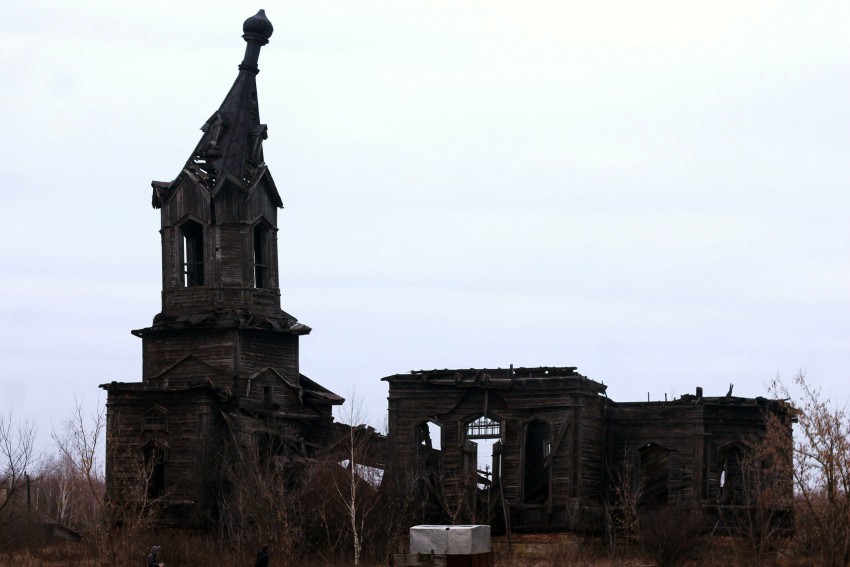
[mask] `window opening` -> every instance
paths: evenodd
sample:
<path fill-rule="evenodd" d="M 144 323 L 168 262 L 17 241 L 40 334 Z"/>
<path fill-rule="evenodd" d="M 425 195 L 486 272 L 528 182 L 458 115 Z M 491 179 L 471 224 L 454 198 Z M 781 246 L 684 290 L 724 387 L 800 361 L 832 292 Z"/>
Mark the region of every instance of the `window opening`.
<path fill-rule="evenodd" d="M 441 426 L 431 420 L 420 424 L 416 429 L 416 454 L 418 462 L 422 468 L 438 470 L 440 465 L 441 455 L 441 444 L 442 430 Z"/>
<path fill-rule="evenodd" d="M 550 439 L 550 425 L 546 422 L 539 420 L 532 420 L 526 427 L 524 454 L 524 502 L 531 504 L 543 504 L 549 499 L 550 463 L 549 454 L 551 450 Z"/>
<path fill-rule="evenodd" d="M 501 464 L 501 422 L 482 415 L 467 424 L 465 433 L 467 441 L 471 443 L 470 447 L 474 447 L 475 467 L 477 474 L 476 485 L 484 491 L 500 478 Z M 472 443 L 473 438 L 476 442 Z"/>
<path fill-rule="evenodd" d="M 254 227 L 253 232 L 253 254 L 254 276 L 254 287 L 259 288 L 265 288 L 270 287 L 270 275 L 269 270 L 270 266 L 269 255 L 269 250 L 270 246 L 269 239 L 269 229 L 265 226 L 261 224 Z"/>
<path fill-rule="evenodd" d="M 501 444 L 500 440 L 495 438 L 485 439 L 479 438 L 476 442 L 476 464 L 478 476 L 477 486 L 484 491 L 488 488 L 500 478 L 501 464 Z"/>
<path fill-rule="evenodd" d="M 264 402 L 268 402 L 271 403 L 273 398 L 273 390 L 272 386 L 264 386 L 263 389 L 263 398 Z"/>
<path fill-rule="evenodd" d="M 442 430 L 441 426 L 430 420 L 419 425 L 417 429 L 417 444 L 426 447 L 430 449 L 439 450 L 441 449 L 441 442 Z"/>
<path fill-rule="evenodd" d="M 181 284 L 185 287 L 204 285 L 204 257 L 203 228 L 199 223 L 189 220 L 180 227 Z"/>
<path fill-rule="evenodd" d="M 744 500 L 743 449 L 737 445 L 721 452 L 720 457 L 720 479 L 719 477 L 721 499 L 724 503 L 741 504 Z"/>

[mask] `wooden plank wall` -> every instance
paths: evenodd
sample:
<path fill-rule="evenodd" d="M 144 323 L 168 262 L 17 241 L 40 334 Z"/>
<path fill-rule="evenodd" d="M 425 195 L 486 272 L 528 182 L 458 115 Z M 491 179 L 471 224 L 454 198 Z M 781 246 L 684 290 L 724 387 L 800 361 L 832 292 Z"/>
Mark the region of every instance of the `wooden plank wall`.
<path fill-rule="evenodd" d="M 210 495 L 207 490 L 214 480 L 210 476 L 215 469 L 209 466 L 208 460 L 216 446 L 214 440 L 221 430 L 222 424 L 216 410 L 218 401 L 206 390 L 200 388 L 190 391 L 149 390 L 109 391 L 107 403 L 109 429 L 107 439 L 107 486 L 109 497 L 121 502 L 134 502 L 140 495 L 139 477 L 143 448 L 152 441 L 167 452 L 165 497 L 156 506 L 162 508 L 169 502 L 195 502 L 202 506 Z M 152 429 L 146 426 L 145 414 L 153 407 L 165 409 L 165 425 L 161 428 Z"/>
<path fill-rule="evenodd" d="M 219 371 L 223 377 L 238 375 L 245 378 L 265 368 L 270 367 L 287 376 L 292 382 L 297 383 L 299 379 L 298 352 L 299 345 L 298 336 L 282 332 L 210 328 L 200 327 L 182 330 L 164 331 L 146 334 L 143 338 L 143 380 L 150 380 L 190 354 Z M 231 382 L 220 386 L 236 386 Z"/>
<path fill-rule="evenodd" d="M 720 481 L 720 453 L 723 448 L 758 437 L 764 429 L 764 409 L 746 398 L 740 401 L 708 398 L 697 404 L 686 401 L 618 404 L 608 409 L 608 424 L 611 449 L 607 460 L 616 469 L 621 469 L 626 462 L 637 463 L 637 453 L 641 447 L 654 443 L 669 450 L 669 480 L 668 503 L 695 502 L 707 503 L 715 500 Z"/>
<path fill-rule="evenodd" d="M 575 507 L 577 501 L 588 507 L 598 507 L 601 498 L 603 467 L 604 401 L 595 393 L 582 392 L 578 380 L 547 380 L 545 385 L 533 380 L 519 382 L 512 387 L 457 387 L 450 384 L 437 384 L 424 381 L 390 381 L 390 444 L 395 454 L 394 464 L 401 468 L 414 469 L 417 465 L 415 457 L 415 427 L 432 418 L 442 425 L 442 463 L 447 492 L 453 499 L 461 496 L 458 481 L 463 475 L 463 444 L 466 424 L 484 413 L 485 403 L 488 416 L 502 424 L 502 489 L 507 503 L 519 509 L 526 507 L 523 491 L 525 427 L 530 420 L 539 418 L 550 425 L 551 442 L 549 502 L 544 506 L 542 521 L 565 527 L 567 506 Z"/>

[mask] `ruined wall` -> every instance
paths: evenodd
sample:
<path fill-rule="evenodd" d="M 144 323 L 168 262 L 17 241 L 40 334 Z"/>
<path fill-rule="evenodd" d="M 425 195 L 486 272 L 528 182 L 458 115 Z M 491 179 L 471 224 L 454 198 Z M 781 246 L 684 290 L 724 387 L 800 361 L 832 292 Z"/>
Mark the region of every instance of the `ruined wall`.
<path fill-rule="evenodd" d="M 739 458 L 759 442 L 765 431 L 768 414 L 783 415 L 789 411 L 785 403 L 759 398 L 685 396 L 670 402 L 612 403 L 608 411 L 608 441 L 610 448 L 607 459 L 613 473 L 610 483 L 622 482 L 625 474 L 633 485 L 642 491 L 641 500 L 646 505 L 663 503 L 668 505 L 691 504 L 707 507 L 723 504 L 722 477 L 727 469 L 730 475 L 740 474 Z M 786 433 L 790 442 L 790 423 Z M 786 459 L 792 458 L 789 450 Z"/>
<path fill-rule="evenodd" d="M 576 373 L 573 369 L 539 368 L 535 369 L 492 369 L 461 371 L 427 371 L 384 378 L 390 383 L 389 404 L 389 445 L 395 456 L 392 461 L 397 469 L 409 471 L 424 470 L 454 512 L 464 500 L 486 499 L 491 503 L 487 515 L 502 515 L 507 508 L 511 525 L 532 528 L 568 527 L 577 525 L 588 512 L 598 508 L 603 488 L 605 400 L 598 395 L 605 387 Z M 483 484 L 475 472 L 473 451 L 470 446 L 477 436 L 469 425 L 482 416 L 498 425 L 498 459 L 493 468 L 501 472 L 492 478 L 491 490 L 475 491 L 475 484 Z M 423 426 L 430 421 L 441 426 L 440 453 L 428 451 L 422 440 Z M 479 471 L 487 463 L 477 463 Z M 483 521 L 478 517 L 465 520 Z"/>
<path fill-rule="evenodd" d="M 766 414 L 787 411 L 783 403 L 756 398 L 684 396 L 672 402 L 616 403 L 603 396 L 605 387 L 566 368 L 537 368 L 422 371 L 383 378 L 389 383 L 389 447 L 396 470 L 414 471 L 427 480 L 428 489 L 439 493 L 444 511 L 459 513 L 451 521 L 484 521 L 499 526 L 507 520 L 513 530 L 601 528 L 604 510 L 617 486 L 624 483 L 639 499 L 639 506 L 697 506 L 716 511 L 718 507 L 740 505 L 741 458 L 765 431 Z M 484 415 L 499 427 L 495 474 L 489 487 L 476 476 L 470 443 L 475 436 L 469 424 Z M 436 439 L 428 441 L 428 422 L 442 426 L 438 452 Z M 463 503 L 476 499 L 491 502 L 487 511 Z M 474 509 L 478 517 L 470 518 L 464 507 Z M 786 433 L 790 443 L 790 425 Z"/>

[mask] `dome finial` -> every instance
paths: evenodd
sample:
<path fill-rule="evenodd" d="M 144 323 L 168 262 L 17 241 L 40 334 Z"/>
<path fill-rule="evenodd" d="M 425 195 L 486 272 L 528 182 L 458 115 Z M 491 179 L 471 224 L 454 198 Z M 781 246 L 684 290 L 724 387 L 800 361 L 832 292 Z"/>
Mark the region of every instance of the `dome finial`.
<path fill-rule="evenodd" d="M 260 9 L 257 14 L 245 20 L 243 24 L 243 38 L 247 41 L 260 41 L 261 45 L 266 45 L 273 32 L 273 27 L 271 23 L 267 18 L 263 9 Z"/>
<path fill-rule="evenodd" d="M 267 44 L 269 39 L 273 32 L 273 27 L 271 23 L 267 18 L 263 9 L 260 9 L 257 14 L 247 19 L 243 24 L 243 38 L 247 43 L 244 60 L 239 66 L 239 70 L 249 71 L 255 74 L 259 72 L 257 64 L 261 47 Z"/>

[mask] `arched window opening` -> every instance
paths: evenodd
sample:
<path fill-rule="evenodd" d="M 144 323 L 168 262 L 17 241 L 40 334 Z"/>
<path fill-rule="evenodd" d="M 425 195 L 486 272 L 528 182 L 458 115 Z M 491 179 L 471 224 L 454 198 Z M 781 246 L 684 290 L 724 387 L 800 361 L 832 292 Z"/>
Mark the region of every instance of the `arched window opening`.
<path fill-rule="evenodd" d="M 536 419 L 527 424 L 525 435 L 523 473 L 524 502 L 531 504 L 542 504 L 549 500 L 551 440 L 551 427 L 547 422 Z"/>
<path fill-rule="evenodd" d="M 204 285 L 204 251 L 203 228 L 200 224 L 189 219 L 181 225 L 179 242 L 180 246 L 180 264 L 181 268 L 180 281 L 182 286 L 187 287 Z"/>
<path fill-rule="evenodd" d="M 744 502 L 744 473 L 743 468 L 744 454 L 744 450 L 741 446 L 735 445 L 721 451 L 719 457 L 719 491 L 722 503 L 733 504 L 740 504 Z"/>
<path fill-rule="evenodd" d="M 166 475 L 167 451 L 159 445 L 153 442 L 149 442 L 144 448 L 143 452 L 144 464 L 144 474 L 147 487 L 147 498 L 152 501 L 162 498 L 166 493 Z"/>
<path fill-rule="evenodd" d="M 651 506 L 667 505 L 668 501 L 669 487 L 669 450 L 657 444 L 650 443 L 640 448 L 638 453 L 640 462 L 639 469 L 640 504 Z"/>
<path fill-rule="evenodd" d="M 271 287 L 270 275 L 270 251 L 271 247 L 270 236 L 271 232 L 267 226 L 263 224 L 258 224 L 253 229 L 253 256 L 254 288 L 266 288 Z"/>
<path fill-rule="evenodd" d="M 465 432 L 467 452 L 470 462 L 468 466 L 470 471 L 476 471 L 476 483 L 479 489 L 485 490 L 492 486 L 501 476 L 501 422 L 482 415 L 467 423 Z"/>

